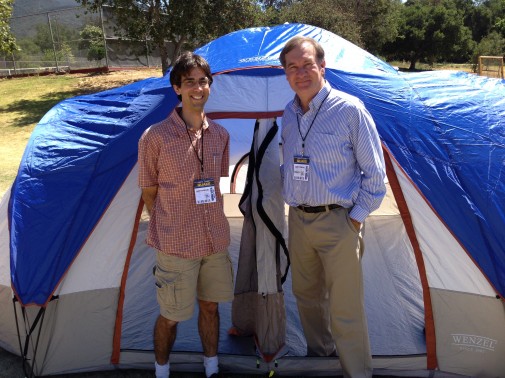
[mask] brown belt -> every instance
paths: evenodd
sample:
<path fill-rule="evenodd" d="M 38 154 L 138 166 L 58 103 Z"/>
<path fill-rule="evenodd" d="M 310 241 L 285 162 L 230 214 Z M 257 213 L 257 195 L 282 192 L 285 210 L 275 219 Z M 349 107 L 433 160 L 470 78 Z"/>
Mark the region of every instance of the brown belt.
<path fill-rule="evenodd" d="M 341 206 L 337 204 L 329 204 L 331 205 L 317 206 L 307 206 L 301 205 L 297 206 L 297 209 L 299 209 L 307 213 L 317 213 L 329 211 L 338 208 L 342 207 Z"/>

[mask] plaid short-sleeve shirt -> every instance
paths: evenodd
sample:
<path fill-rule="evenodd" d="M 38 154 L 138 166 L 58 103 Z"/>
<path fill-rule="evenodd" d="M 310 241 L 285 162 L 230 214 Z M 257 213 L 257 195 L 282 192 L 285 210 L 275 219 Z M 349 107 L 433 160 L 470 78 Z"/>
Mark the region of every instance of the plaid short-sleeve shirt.
<path fill-rule="evenodd" d="M 230 232 L 229 225 L 224 213 L 222 197 L 219 184 L 220 178 L 229 176 L 229 134 L 223 127 L 209 119 L 205 118 L 201 132 L 195 133 L 188 130 L 176 108 L 167 118 L 146 130 L 139 141 L 139 184 L 141 188 L 157 186 L 158 190 L 148 227 L 147 244 L 166 254 L 188 259 L 199 258 L 227 249 L 230 242 Z M 216 203 L 196 204 L 194 181 L 200 179 L 214 179 Z M 203 162 L 203 172 L 200 170 Z"/>

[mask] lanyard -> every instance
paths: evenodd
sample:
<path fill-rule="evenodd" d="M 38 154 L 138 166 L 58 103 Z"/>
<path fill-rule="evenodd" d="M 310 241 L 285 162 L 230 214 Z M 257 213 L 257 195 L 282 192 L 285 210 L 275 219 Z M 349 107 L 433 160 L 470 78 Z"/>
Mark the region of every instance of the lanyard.
<path fill-rule="evenodd" d="M 300 125 L 299 119 L 299 115 L 297 112 L 297 121 L 298 129 L 300 136 L 302 140 L 302 156 L 304 155 L 305 141 L 315 121 L 322 106 L 331 92 L 331 89 L 322 101 L 318 108 L 316 113 L 307 131 L 304 136 L 302 135 Z"/>
<path fill-rule="evenodd" d="M 190 144 L 195 154 L 195 155 L 200 163 L 201 168 L 201 172 L 203 175 L 204 169 L 204 132 L 203 123 L 202 121 L 201 132 L 202 147 L 201 150 L 201 159 L 194 145 L 190 134 L 187 125 L 184 120 L 182 121 L 186 124 L 186 129 Z M 197 138 L 196 143 L 198 140 Z"/>

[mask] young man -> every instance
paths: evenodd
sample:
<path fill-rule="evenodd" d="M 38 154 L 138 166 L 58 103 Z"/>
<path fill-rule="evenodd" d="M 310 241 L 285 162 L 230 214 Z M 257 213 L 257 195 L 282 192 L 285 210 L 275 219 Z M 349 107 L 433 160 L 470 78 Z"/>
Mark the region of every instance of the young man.
<path fill-rule="evenodd" d="M 282 130 L 284 172 L 283 193 L 285 201 L 289 206 L 289 249 L 291 261 L 293 289 L 306 339 L 308 355 L 327 356 L 338 354 L 346 377 L 372 377 L 372 365 L 364 303 L 361 261 L 363 250 L 361 231 L 364 220 L 372 211 L 378 208 L 385 194 L 385 171 L 380 141 L 372 118 L 361 101 L 352 96 L 334 89 L 324 80 L 325 66 L 324 51 L 321 45 L 311 38 L 296 37 L 287 42 L 279 57 L 288 81 L 297 96 L 288 104 L 283 115 Z"/>
<path fill-rule="evenodd" d="M 203 348 L 206 377 L 217 377 L 218 369 L 217 351 L 219 336 L 219 321 L 218 302 L 232 301 L 233 297 L 233 271 L 227 250 L 230 242 L 229 225 L 224 213 L 219 181 L 221 176 L 228 176 L 229 164 L 229 135 L 225 129 L 205 116 L 204 106 L 209 96 L 212 79 L 209 64 L 201 57 L 192 53 L 184 53 L 176 61 L 170 75 L 171 84 L 183 106 L 176 109 L 163 121 L 150 127 L 139 140 L 139 185 L 142 190 L 142 196 L 150 216 L 147 243 L 157 250 L 155 275 L 160 313 L 155 325 L 154 339 L 156 378 L 165 378 L 169 377 L 169 356 L 176 338 L 177 323 L 192 318 L 196 298 L 199 306 L 198 328 Z"/>

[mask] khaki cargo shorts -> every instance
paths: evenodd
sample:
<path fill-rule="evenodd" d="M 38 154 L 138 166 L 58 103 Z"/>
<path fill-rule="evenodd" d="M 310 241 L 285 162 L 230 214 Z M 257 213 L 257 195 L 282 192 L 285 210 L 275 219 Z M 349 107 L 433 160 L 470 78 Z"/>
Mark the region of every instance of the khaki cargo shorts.
<path fill-rule="evenodd" d="M 160 314 L 167 319 L 175 321 L 183 321 L 191 318 L 194 311 L 195 299 L 212 302 L 228 302 L 234 299 L 233 286 L 233 268 L 228 252 L 221 252 L 197 259 L 183 259 L 175 256 L 167 255 L 157 251 L 156 261 L 155 278 L 157 290 L 157 300 L 160 307 Z"/>

